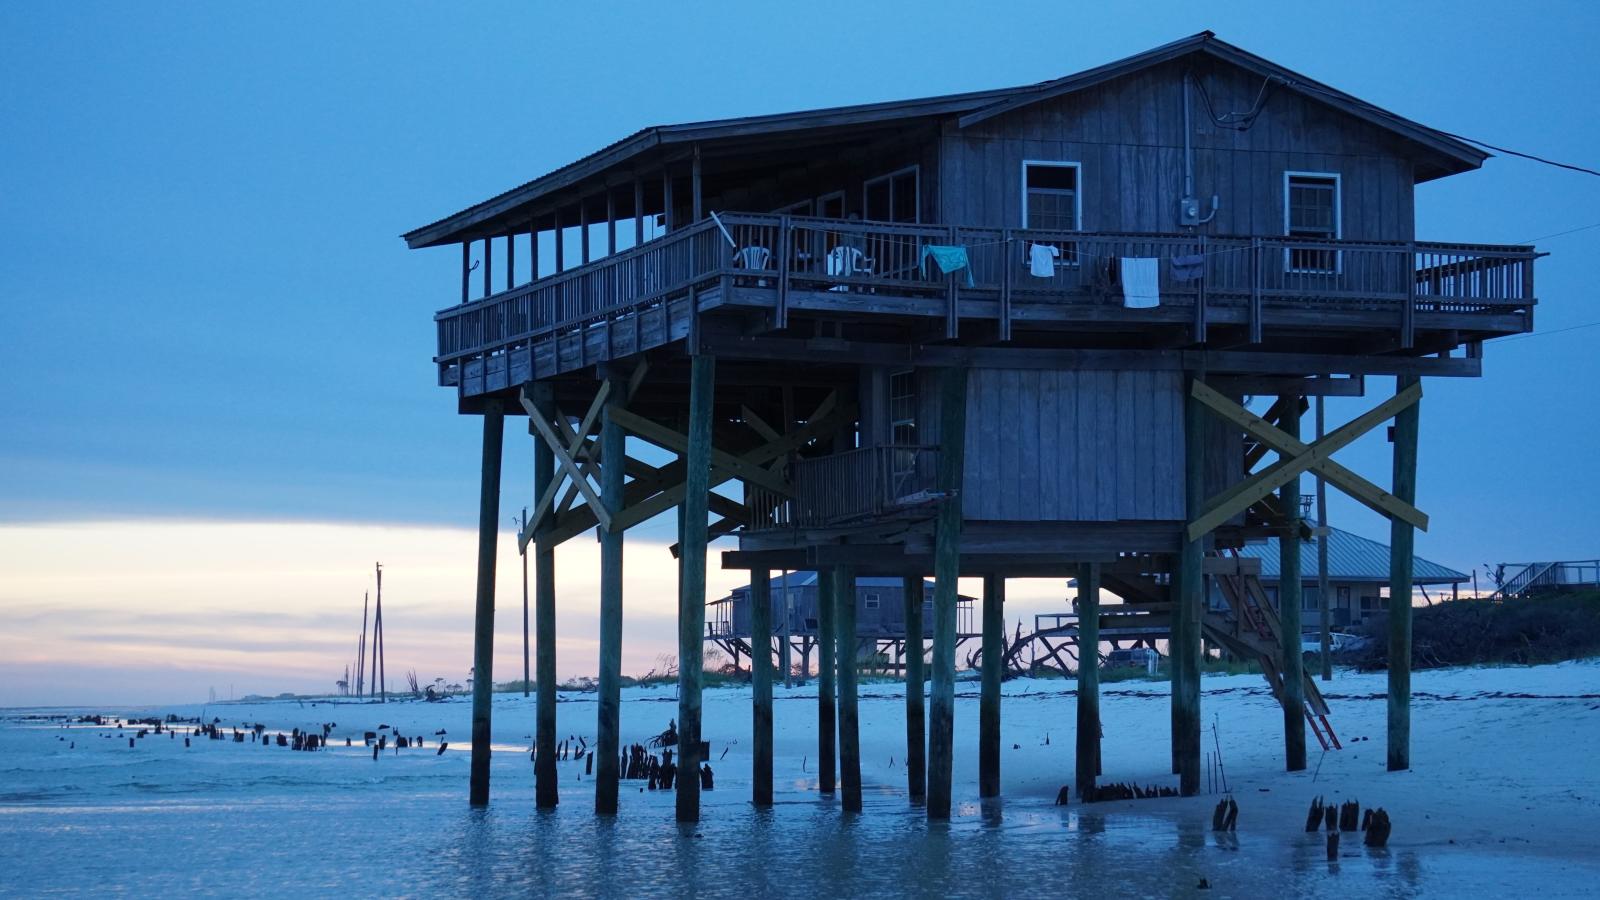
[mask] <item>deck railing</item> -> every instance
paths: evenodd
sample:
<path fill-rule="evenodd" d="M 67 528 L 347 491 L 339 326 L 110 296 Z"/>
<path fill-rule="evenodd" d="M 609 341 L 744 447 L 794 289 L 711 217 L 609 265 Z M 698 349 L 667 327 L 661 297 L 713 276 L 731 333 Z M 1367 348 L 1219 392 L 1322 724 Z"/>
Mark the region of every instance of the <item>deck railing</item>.
<path fill-rule="evenodd" d="M 938 448 L 907 445 L 889 445 L 849 450 L 825 456 L 794 460 L 787 471 L 794 495 L 788 498 L 754 484 L 749 487 L 747 501 L 753 515 L 752 527 L 757 530 L 790 527 L 822 527 L 890 513 L 930 503 L 937 498 L 934 493 Z"/>
<path fill-rule="evenodd" d="M 437 313 L 439 363 L 450 363 L 665 302 L 713 284 L 774 289 L 777 295 L 777 324 L 786 323 L 785 297 L 793 290 L 884 293 L 950 298 L 953 320 L 956 295 L 999 300 L 1003 330 L 1008 328 L 1011 302 L 1117 306 L 1122 302 L 1119 261 L 1127 257 L 1155 257 L 1162 306 L 1192 309 L 1202 332 L 1207 309 L 1248 309 L 1252 331 L 1258 331 L 1263 309 L 1313 309 L 1394 312 L 1407 341 L 1415 312 L 1501 312 L 1523 310 L 1533 301 L 1532 247 L 1196 235 L 1071 232 L 849 221 L 786 216 L 725 213 L 587 265 Z M 953 277 L 941 274 L 924 252 L 932 245 L 964 246 L 971 266 Z M 1036 244 L 1057 251 L 1043 277 L 1032 274 L 1029 255 Z"/>

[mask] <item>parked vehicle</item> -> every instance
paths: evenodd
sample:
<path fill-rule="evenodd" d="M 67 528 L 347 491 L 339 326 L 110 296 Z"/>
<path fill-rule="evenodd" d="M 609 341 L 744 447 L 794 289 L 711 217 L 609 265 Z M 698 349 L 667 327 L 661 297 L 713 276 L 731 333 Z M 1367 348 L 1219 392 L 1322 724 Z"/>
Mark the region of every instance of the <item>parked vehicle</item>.
<path fill-rule="evenodd" d="M 1346 632 L 1330 632 L 1330 649 L 1332 653 L 1337 654 L 1363 649 L 1370 644 L 1371 639 L 1365 636 Z M 1315 634 L 1302 636 L 1302 652 L 1306 654 L 1320 654 L 1320 636 Z"/>
<path fill-rule="evenodd" d="M 1149 648 L 1113 649 L 1107 656 L 1103 668 L 1141 668 L 1152 669 L 1159 664 L 1161 657 L 1157 651 Z"/>

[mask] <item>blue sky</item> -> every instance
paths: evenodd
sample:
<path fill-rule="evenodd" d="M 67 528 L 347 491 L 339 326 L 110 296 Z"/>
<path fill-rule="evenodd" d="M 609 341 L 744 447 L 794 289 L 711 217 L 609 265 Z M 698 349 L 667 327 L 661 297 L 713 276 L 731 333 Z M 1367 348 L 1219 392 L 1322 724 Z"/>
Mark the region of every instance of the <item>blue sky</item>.
<path fill-rule="evenodd" d="M 1101 63 L 1203 30 L 1428 125 L 1560 159 L 1600 166 L 1598 7 L 1592 3 L 1452 4 L 1061 4 L 740 4 L 166 4 L 8 4 L 0 8 L 0 324 L 0 520 L 19 527 L 44 522 L 207 520 L 469 527 L 475 522 L 478 420 L 455 416 L 453 392 L 433 386 L 431 312 L 454 301 L 459 256 L 452 250 L 408 251 L 396 235 L 565 163 L 646 125 L 1031 83 Z M 1490 345 L 1483 379 L 1427 383 L 1419 502 L 1435 519 L 1418 552 L 1461 569 L 1510 558 L 1600 557 L 1600 487 L 1591 468 L 1599 327 Z M 1501 157 L 1474 173 L 1421 186 L 1416 200 L 1419 239 L 1510 243 L 1600 222 L 1600 179 Z M 1538 274 L 1541 332 L 1600 320 L 1589 283 L 1600 241 L 1600 228 L 1549 240 Z M 525 437 L 510 428 L 505 508 L 527 502 Z M 1346 450 L 1347 465 L 1386 483 L 1387 447 L 1379 437 Z M 1332 507 L 1339 524 L 1382 539 L 1383 522 L 1342 501 Z M 1371 400 L 1332 403 L 1329 417 L 1343 422 Z M 371 562 L 351 559 L 357 581 Z"/>

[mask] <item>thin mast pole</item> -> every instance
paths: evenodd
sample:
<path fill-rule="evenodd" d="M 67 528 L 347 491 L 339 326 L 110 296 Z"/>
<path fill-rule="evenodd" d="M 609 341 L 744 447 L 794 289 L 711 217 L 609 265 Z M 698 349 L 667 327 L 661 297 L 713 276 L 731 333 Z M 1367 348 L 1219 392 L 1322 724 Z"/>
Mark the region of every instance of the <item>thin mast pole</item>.
<path fill-rule="evenodd" d="M 524 652 L 524 698 L 528 697 L 530 692 L 531 672 L 530 668 L 529 617 L 528 558 L 526 544 L 521 551 L 522 561 L 523 636 Z M 527 530 L 528 512 L 525 506 L 522 512 L 519 534 Z"/>
<path fill-rule="evenodd" d="M 382 572 L 381 563 L 375 563 L 377 576 L 376 593 L 376 616 L 375 623 L 378 671 L 379 672 L 378 689 L 381 702 L 386 702 L 386 670 L 385 665 L 382 627 L 381 588 L 382 584 L 381 577 Z"/>
<path fill-rule="evenodd" d="M 358 697 L 362 696 L 365 685 L 365 680 L 364 676 L 366 659 L 366 650 L 368 619 L 368 611 L 370 596 L 370 592 L 364 592 L 363 605 L 363 628 L 358 646 L 357 679 L 356 693 Z"/>

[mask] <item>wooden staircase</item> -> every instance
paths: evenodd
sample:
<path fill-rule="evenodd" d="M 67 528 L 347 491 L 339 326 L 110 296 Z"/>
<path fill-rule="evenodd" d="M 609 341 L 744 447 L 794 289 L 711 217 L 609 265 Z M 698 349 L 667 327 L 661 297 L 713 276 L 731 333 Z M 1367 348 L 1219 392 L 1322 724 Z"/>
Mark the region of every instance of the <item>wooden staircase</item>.
<path fill-rule="evenodd" d="M 1234 612 L 1237 629 L 1230 629 L 1217 617 L 1208 615 L 1201 625 L 1206 636 L 1241 658 L 1254 658 L 1258 661 L 1275 697 L 1282 705 L 1287 697 L 1284 689 L 1282 633 L 1279 620 L 1257 575 L 1215 575 L 1222 594 Z M 1303 671 L 1304 713 L 1311 729 L 1324 750 L 1341 749 L 1341 745 L 1328 719 L 1329 709 L 1314 679 Z"/>

